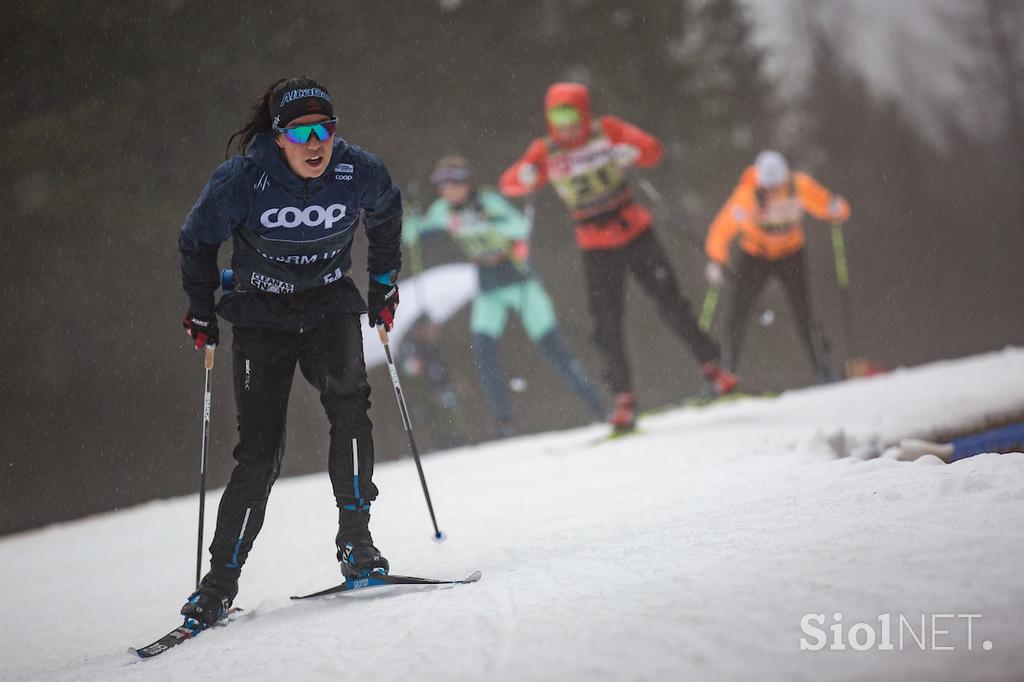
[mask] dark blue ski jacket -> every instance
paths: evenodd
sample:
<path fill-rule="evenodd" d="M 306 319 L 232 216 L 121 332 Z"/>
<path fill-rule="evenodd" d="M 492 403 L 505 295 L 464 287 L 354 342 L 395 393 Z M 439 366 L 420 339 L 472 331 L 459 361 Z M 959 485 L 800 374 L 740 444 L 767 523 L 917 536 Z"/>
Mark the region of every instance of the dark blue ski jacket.
<path fill-rule="evenodd" d="M 400 270 L 402 210 L 400 193 L 379 158 L 336 137 L 328 169 L 318 178 L 302 179 L 290 171 L 271 134 L 260 134 L 253 141 L 246 156 L 236 156 L 224 162 L 214 172 L 181 229 L 179 241 L 183 287 L 189 299 L 189 313 L 207 315 L 215 311 L 234 326 L 303 331 L 338 315 L 365 311 L 366 304 L 348 274 L 351 267 L 351 244 L 357 227 L 363 224 L 368 238 L 368 269 L 372 276 Z M 224 294 L 215 307 L 214 296 L 220 282 L 217 255 L 220 244 L 232 238 L 231 266 L 234 272 L 234 290 Z"/>

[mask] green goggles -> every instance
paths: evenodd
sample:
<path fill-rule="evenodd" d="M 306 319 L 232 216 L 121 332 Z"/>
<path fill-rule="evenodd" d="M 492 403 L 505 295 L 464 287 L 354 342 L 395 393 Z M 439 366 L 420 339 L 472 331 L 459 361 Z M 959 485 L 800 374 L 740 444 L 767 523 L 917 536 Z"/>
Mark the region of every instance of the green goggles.
<path fill-rule="evenodd" d="M 309 124 L 304 124 L 283 128 L 274 126 L 274 130 L 278 133 L 284 134 L 287 140 L 295 144 L 305 144 L 314 133 L 319 141 L 325 141 L 334 135 L 337 122 L 336 117 L 328 120 Z"/>
<path fill-rule="evenodd" d="M 575 125 L 580 123 L 582 119 L 580 111 L 574 107 L 570 106 L 559 106 L 548 110 L 547 117 L 551 125 L 558 127 Z"/>

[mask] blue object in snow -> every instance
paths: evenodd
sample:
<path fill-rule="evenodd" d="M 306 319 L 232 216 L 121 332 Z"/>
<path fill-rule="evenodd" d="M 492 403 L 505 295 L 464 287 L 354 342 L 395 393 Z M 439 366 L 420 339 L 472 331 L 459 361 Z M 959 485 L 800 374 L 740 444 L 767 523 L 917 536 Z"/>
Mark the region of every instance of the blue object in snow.
<path fill-rule="evenodd" d="M 1024 451 L 1024 422 L 1023 422 L 955 439 L 951 442 L 954 446 L 954 452 L 951 461 L 955 461 L 979 454 L 993 452 L 1002 453 L 1018 451 Z"/>

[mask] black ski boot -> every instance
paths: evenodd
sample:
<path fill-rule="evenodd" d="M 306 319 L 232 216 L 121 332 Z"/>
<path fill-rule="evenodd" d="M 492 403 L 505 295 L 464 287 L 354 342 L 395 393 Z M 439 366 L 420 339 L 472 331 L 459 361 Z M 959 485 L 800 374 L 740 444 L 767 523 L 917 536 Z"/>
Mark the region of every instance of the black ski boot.
<path fill-rule="evenodd" d="M 186 623 L 192 622 L 200 629 L 207 629 L 218 622 L 227 618 L 227 611 L 231 606 L 238 590 L 237 577 L 215 577 L 212 573 L 208 573 L 202 580 L 199 588 L 189 597 L 187 603 L 181 608 L 181 614 L 186 617 Z"/>
<path fill-rule="evenodd" d="M 374 545 L 368 526 L 369 510 L 356 511 L 342 510 L 340 514 L 339 532 L 336 541 L 338 550 L 337 554 L 342 574 L 346 581 L 366 577 L 372 574 L 388 575 L 389 563 Z"/>

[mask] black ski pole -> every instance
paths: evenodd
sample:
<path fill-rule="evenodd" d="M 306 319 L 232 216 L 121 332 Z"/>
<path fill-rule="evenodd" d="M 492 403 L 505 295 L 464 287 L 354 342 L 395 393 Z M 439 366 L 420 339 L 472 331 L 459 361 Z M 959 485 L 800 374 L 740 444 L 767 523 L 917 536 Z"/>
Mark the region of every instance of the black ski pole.
<path fill-rule="evenodd" d="M 533 280 L 533 276 L 527 261 L 516 263 L 514 255 L 510 255 L 510 259 L 516 266 L 528 279 L 520 283 L 520 306 L 519 316 L 524 325 L 527 318 L 528 300 L 527 291 L 529 282 Z M 527 224 L 527 245 L 532 237 L 535 213 L 535 196 L 531 194 L 524 199 L 524 207 L 523 214 Z M 525 391 L 528 385 L 525 377 L 518 373 L 509 380 L 509 387 L 517 393 Z"/>
<path fill-rule="evenodd" d="M 198 591 L 201 575 L 204 521 L 205 501 L 209 440 L 211 404 L 212 371 L 214 364 L 214 358 L 215 346 L 205 345 L 205 377 L 201 458 L 197 548 L 196 569 L 196 587 Z"/>
<path fill-rule="evenodd" d="M 417 277 L 416 296 L 418 307 L 420 314 L 426 313 L 426 302 L 425 281 L 418 278 L 424 271 L 423 262 L 424 258 L 422 240 L 422 235 L 417 228 L 415 240 L 408 245 L 410 253 L 411 268 L 413 276 Z M 407 184 L 410 200 L 406 207 L 407 215 L 411 216 L 417 227 L 422 224 L 422 220 L 424 216 L 420 199 L 420 185 L 418 180 L 414 180 Z"/>
<path fill-rule="evenodd" d="M 699 318 L 699 328 L 707 334 L 713 323 L 722 287 L 718 285 L 710 285 L 705 294 Z M 664 197 L 647 178 L 638 178 L 637 183 L 646 196 L 664 213 L 665 205 Z M 688 243 L 704 256 L 705 248 L 704 239 L 684 227 L 679 229 Z M 735 279 L 735 272 L 727 265 L 722 265 L 723 272 L 729 279 Z"/>
<path fill-rule="evenodd" d="M 653 202 L 661 215 L 659 219 L 667 222 L 671 218 L 666 213 L 666 203 L 663 196 L 649 180 L 645 178 L 638 178 L 637 184 L 648 198 Z M 705 246 L 703 237 L 681 226 L 680 230 L 688 243 L 702 255 L 705 255 Z M 727 275 L 735 275 L 727 265 L 722 267 Z"/>
<path fill-rule="evenodd" d="M 421 463 L 420 457 L 414 436 L 408 410 L 406 405 L 397 370 L 389 346 L 389 340 L 387 330 L 383 325 L 376 326 L 380 339 L 383 345 L 391 379 L 405 429 L 407 433 L 410 445 L 434 530 L 434 540 L 443 541 L 446 536 L 439 530 Z"/>

